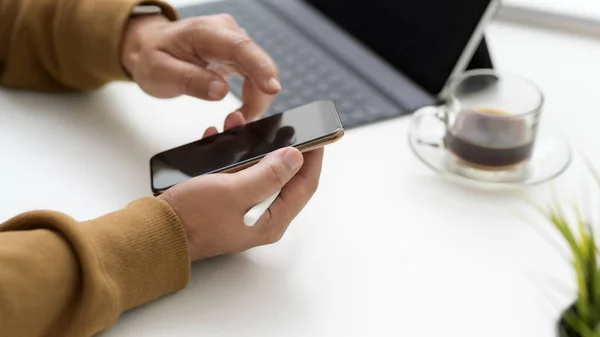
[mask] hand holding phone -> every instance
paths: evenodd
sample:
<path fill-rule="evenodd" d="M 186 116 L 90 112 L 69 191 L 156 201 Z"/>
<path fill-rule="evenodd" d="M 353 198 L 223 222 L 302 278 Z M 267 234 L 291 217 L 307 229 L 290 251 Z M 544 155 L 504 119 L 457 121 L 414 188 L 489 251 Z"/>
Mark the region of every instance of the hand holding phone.
<path fill-rule="evenodd" d="M 190 255 L 193 261 L 222 254 L 243 251 L 256 246 L 277 242 L 282 237 L 290 223 L 304 207 L 316 191 L 320 177 L 323 155 L 323 146 L 342 137 L 343 129 L 334 106 L 328 102 L 321 102 L 306 109 L 296 109 L 269 119 L 258 126 L 246 128 L 243 118 L 239 113 L 230 114 L 225 123 L 225 132 L 218 135 L 213 127 L 205 132 L 206 146 L 189 146 L 177 155 L 170 154 L 172 163 L 182 165 L 178 170 L 181 174 L 170 177 L 180 181 L 170 180 L 172 187 L 160 190 L 154 183 L 155 174 L 161 173 L 152 168 L 153 191 L 172 208 L 183 225 L 187 238 Z M 280 190 L 281 198 L 274 198 L 268 212 L 262 214 L 254 227 L 240 226 L 247 212 Z M 227 175 L 210 174 L 214 163 L 208 156 L 221 153 L 219 151 L 227 152 L 217 161 L 222 167 L 212 172 L 235 172 Z M 199 175 L 194 178 L 187 176 L 185 172 Z M 189 154 L 187 158 L 192 164 L 186 163 L 184 154 Z M 209 165 L 198 159 L 209 159 Z M 302 155 L 298 149 L 309 151 Z M 270 152 L 279 146 L 284 148 Z M 241 132 L 248 129 L 253 132 Z M 291 145 L 299 149 L 287 147 Z"/>
<path fill-rule="evenodd" d="M 265 158 L 255 165 L 231 174 L 210 174 L 192 178 L 174 186 L 158 196 L 172 208 L 183 226 L 191 258 L 194 261 L 219 255 L 244 251 L 257 246 L 275 243 L 283 236 L 290 223 L 304 207 L 314 194 L 318 185 L 323 157 L 323 149 L 318 149 L 302 155 L 298 149 L 288 147 L 271 153 Z M 247 227 L 242 224 L 242 218 L 248 209 L 266 199 L 281 188 L 281 197 L 277 199 L 254 227 Z"/>

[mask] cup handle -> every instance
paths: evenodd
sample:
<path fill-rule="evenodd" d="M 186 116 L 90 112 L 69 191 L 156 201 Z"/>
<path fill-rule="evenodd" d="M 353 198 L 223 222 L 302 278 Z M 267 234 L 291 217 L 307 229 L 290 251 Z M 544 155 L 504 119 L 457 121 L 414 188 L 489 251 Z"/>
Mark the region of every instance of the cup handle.
<path fill-rule="evenodd" d="M 421 134 L 420 130 L 424 121 L 427 120 L 436 120 L 441 123 L 445 126 L 445 113 L 443 107 L 437 106 L 427 106 L 417 110 L 413 113 L 410 130 L 410 138 L 418 144 L 421 145 L 425 145 L 436 148 L 443 148 L 444 144 L 437 141 L 431 141 L 421 138 Z"/>

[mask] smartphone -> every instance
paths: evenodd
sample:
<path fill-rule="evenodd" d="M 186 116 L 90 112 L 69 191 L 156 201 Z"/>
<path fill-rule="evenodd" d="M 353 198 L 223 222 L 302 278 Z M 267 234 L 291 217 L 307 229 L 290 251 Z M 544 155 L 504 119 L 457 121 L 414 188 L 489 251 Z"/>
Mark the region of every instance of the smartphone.
<path fill-rule="evenodd" d="M 159 153 L 152 157 L 150 161 L 151 177 L 151 187 L 154 195 L 158 195 L 177 184 L 194 177 L 207 174 L 235 172 L 254 164 L 270 152 L 284 147 L 293 146 L 304 152 L 310 151 L 332 143 L 342 138 L 345 132 L 337 110 L 332 101 L 318 101 L 300 107 L 267 117 L 230 130 Z"/>

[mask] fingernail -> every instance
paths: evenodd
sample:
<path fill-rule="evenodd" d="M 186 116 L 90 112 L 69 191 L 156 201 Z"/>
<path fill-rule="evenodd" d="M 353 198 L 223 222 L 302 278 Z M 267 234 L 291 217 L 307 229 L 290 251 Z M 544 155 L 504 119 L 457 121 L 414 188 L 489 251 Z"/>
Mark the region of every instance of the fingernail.
<path fill-rule="evenodd" d="M 302 165 L 303 158 L 301 154 L 297 151 L 291 150 L 287 150 L 289 151 L 285 151 L 284 158 L 283 158 L 288 164 L 291 169 L 295 171 L 296 170 Z"/>
<path fill-rule="evenodd" d="M 279 81 L 275 78 L 273 76 L 267 83 L 269 90 L 276 91 L 280 91 L 281 89 L 281 85 Z"/>
<path fill-rule="evenodd" d="M 215 99 L 220 99 L 224 97 L 227 93 L 227 91 L 226 93 L 227 88 L 226 84 L 221 81 L 216 80 L 212 82 L 209 86 L 209 92 L 208 94 L 210 98 Z"/>

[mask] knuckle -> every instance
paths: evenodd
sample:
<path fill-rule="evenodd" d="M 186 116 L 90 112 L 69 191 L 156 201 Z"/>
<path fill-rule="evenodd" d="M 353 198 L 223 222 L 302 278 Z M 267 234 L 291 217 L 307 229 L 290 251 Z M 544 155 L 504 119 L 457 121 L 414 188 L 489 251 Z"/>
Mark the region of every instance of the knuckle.
<path fill-rule="evenodd" d="M 163 66 L 163 62 L 157 57 L 151 57 L 149 58 L 148 59 L 148 64 L 147 62 L 148 69 L 150 72 L 151 73 L 155 73 Z"/>
<path fill-rule="evenodd" d="M 244 58 L 244 56 L 246 52 L 250 47 L 254 45 L 254 41 L 247 36 L 243 36 L 241 35 L 237 38 L 236 38 L 233 44 L 234 46 L 232 54 L 232 60 L 236 60 L 238 61 Z"/>
<path fill-rule="evenodd" d="M 302 194 L 307 198 L 312 198 L 316 193 L 319 187 L 319 182 L 318 178 L 313 180 L 307 180 L 303 182 L 302 187 Z"/>
<path fill-rule="evenodd" d="M 286 181 L 285 176 L 285 169 L 279 164 L 275 162 L 271 161 L 269 161 L 266 166 L 265 170 L 267 170 L 267 172 L 271 180 L 279 186 L 283 186 L 284 185 Z"/>
<path fill-rule="evenodd" d="M 268 209 L 265 213 L 260 233 L 263 244 L 273 244 L 279 242 L 284 236 L 289 224 L 289 221 L 283 220 L 286 218 L 285 214 L 275 211 L 277 210 Z"/>
<path fill-rule="evenodd" d="M 196 34 L 201 36 L 206 34 L 210 32 L 211 28 L 211 26 L 209 20 L 205 17 L 201 17 L 194 20 L 189 21 L 187 27 L 191 34 Z"/>
<path fill-rule="evenodd" d="M 320 181 L 319 179 L 314 179 L 309 185 L 309 190 L 311 191 L 311 195 L 314 195 L 318 190 L 319 189 Z"/>
<path fill-rule="evenodd" d="M 190 70 L 183 73 L 181 83 L 181 90 L 183 94 L 189 95 L 193 93 L 196 80 L 196 76 L 195 72 Z"/>
<path fill-rule="evenodd" d="M 269 234 L 267 234 L 265 242 L 268 244 L 274 244 L 280 241 L 283 237 L 284 233 L 281 231 L 274 231 L 276 230 L 269 232 Z"/>
<path fill-rule="evenodd" d="M 206 19 L 206 17 L 198 17 L 186 21 L 186 25 L 188 29 L 194 30 L 205 25 Z"/>
<path fill-rule="evenodd" d="M 256 65 L 256 69 L 262 74 L 271 74 L 276 75 L 276 71 L 274 71 L 272 66 L 270 62 L 266 60 L 262 60 Z"/>
<path fill-rule="evenodd" d="M 230 23 L 237 25 L 237 21 L 236 20 L 231 14 L 227 13 L 223 13 L 215 16 L 217 18 L 225 22 Z"/>
<path fill-rule="evenodd" d="M 271 214 L 268 216 L 269 220 L 266 226 L 264 226 L 265 229 L 262 236 L 262 241 L 266 244 L 273 244 L 279 242 L 282 238 L 285 232 L 285 228 L 284 224 L 278 223 L 277 219 Z M 270 212 L 266 212 L 266 214 Z"/>
<path fill-rule="evenodd" d="M 318 191 L 319 186 L 319 182 L 317 181 L 315 182 L 311 182 L 308 186 L 307 188 L 308 192 L 309 195 L 312 196 Z"/>

